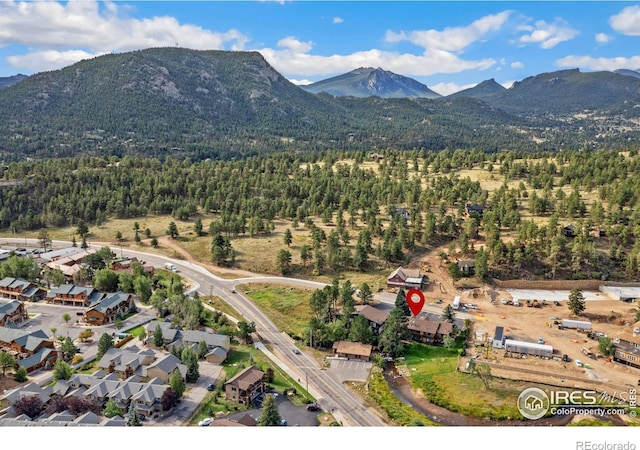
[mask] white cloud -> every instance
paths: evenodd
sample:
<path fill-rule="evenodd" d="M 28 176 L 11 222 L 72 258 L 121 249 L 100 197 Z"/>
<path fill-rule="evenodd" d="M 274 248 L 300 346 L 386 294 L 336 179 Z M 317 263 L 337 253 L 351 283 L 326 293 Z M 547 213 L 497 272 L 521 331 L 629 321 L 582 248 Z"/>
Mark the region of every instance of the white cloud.
<path fill-rule="evenodd" d="M 385 40 L 390 43 L 404 41 L 408 41 L 425 49 L 425 52 L 434 52 L 439 51 L 456 52 L 461 51 L 468 46 L 486 36 L 488 33 L 498 31 L 506 21 L 511 13 L 510 11 L 504 11 L 498 14 L 486 16 L 475 21 L 465 27 L 456 27 L 446 28 L 442 31 L 434 30 L 422 30 L 406 32 L 404 31 L 397 33 L 390 30 L 387 32 Z"/>
<path fill-rule="evenodd" d="M 595 39 L 597 43 L 601 44 L 605 44 L 609 42 L 613 39 L 612 36 L 608 35 L 604 33 L 598 33 L 595 35 Z"/>
<path fill-rule="evenodd" d="M 294 37 L 288 37 L 280 41 L 277 49 L 267 48 L 258 49 L 272 66 L 281 73 L 296 77 L 327 75 L 344 73 L 359 67 L 378 67 L 407 76 L 426 76 L 438 73 L 456 73 L 466 70 L 484 70 L 496 64 L 496 60 L 492 58 L 477 60 L 466 60 L 456 55 L 474 42 L 481 40 L 489 33 L 498 31 L 510 15 L 510 10 L 501 13 L 480 18 L 466 27 L 448 28 L 442 31 L 435 30 L 399 31 L 401 32 L 387 31 L 385 41 L 389 43 L 408 41 L 425 49 L 422 54 L 401 53 L 376 49 L 365 50 L 343 55 L 315 55 L 311 53 L 312 43 L 300 41 Z"/>
<path fill-rule="evenodd" d="M 533 25 L 522 25 L 517 30 L 527 32 L 518 38 L 517 43 L 521 45 L 533 44 L 537 44 L 544 49 L 550 49 L 562 42 L 570 40 L 580 33 L 568 25 L 563 19 L 557 18 L 552 24 L 542 20 L 538 21 Z"/>
<path fill-rule="evenodd" d="M 294 54 L 298 54 L 305 53 L 309 52 L 313 47 L 313 42 L 304 42 L 300 41 L 293 37 L 289 36 L 278 41 L 278 47 L 284 48 Z"/>
<path fill-rule="evenodd" d="M 637 6 L 630 6 L 625 8 L 618 14 L 611 17 L 610 16 L 609 23 L 614 30 L 623 34 L 636 36 L 640 35 L 640 6 L 636 5 Z"/>
<path fill-rule="evenodd" d="M 605 58 L 596 58 L 589 56 L 581 56 L 571 55 L 557 60 L 556 65 L 560 67 L 569 67 L 573 68 L 578 67 L 593 70 L 601 70 L 612 71 L 618 69 L 631 69 L 640 67 L 640 56 Z"/>
<path fill-rule="evenodd" d="M 221 49 L 242 50 L 250 39 L 242 33 L 233 29 L 223 33 L 209 31 L 195 25 L 181 24 L 173 17 L 163 16 L 141 19 L 130 18 L 121 13 L 128 8 L 122 8 L 114 2 L 100 3 L 94 0 L 71 0 L 65 4 L 54 2 L 21 2 L 11 0 L 0 2 L 0 46 L 21 45 L 29 49 L 28 53 L 8 58 L 8 62 L 18 68 L 27 68 L 16 64 L 27 63 L 32 71 L 55 69 L 55 60 L 67 65 L 74 62 L 73 55 L 78 55 L 81 59 L 88 55 L 135 50 L 152 47 L 175 46 L 196 49 Z M 37 64 L 38 56 L 42 56 L 42 67 Z"/>
<path fill-rule="evenodd" d="M 344 22 L 344 20 L 340 17 L 334 17 L 333 19 L 333 23 L 335 24 L 339 24 Z"/>
<path fill-rule="evenodd" d="M 302 80 L 294 79 L 289 79 L 290 82 L 296 85 L 300 86 L 309 85 L 313 83 L 315 82 L 307 79 L 300 79 Z"/>
<path fill-rule="evenodd" d="M 451 82 L 447 83 L 442 82 L 429 87 L 430 89 L 439 94 L 445 96 L 476 86 L 474 85 L 476 84 L 460 85 Z"/>
<path fill-rule="evenodd" d="M 512 63 L 511 62 L 510 67 L 513 69 L 519 69 L 524 68 L 524 64 L 523 63 L 519 61 L 516 61 Z"/>
<path fill-rule="evenodd" d="M 30 71 L 37 72 L 60 69 L 84 59 L 90 59 L 101 54 L 93 54 L 80 50 L 59 51 L 53 50 L 44 50 L 42 51 L 37 51 L 22 55 L 9 56 L 6 62 L 15 67 L 19 67 Z"/>

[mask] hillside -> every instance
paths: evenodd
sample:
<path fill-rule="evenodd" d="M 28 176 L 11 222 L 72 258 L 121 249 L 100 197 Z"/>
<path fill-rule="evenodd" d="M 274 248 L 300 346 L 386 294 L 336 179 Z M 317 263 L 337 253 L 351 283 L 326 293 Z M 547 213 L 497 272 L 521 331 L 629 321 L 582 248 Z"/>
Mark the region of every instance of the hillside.
<path fill-rule="evenodd" d="M 0 77 L 0 89 L 2 89 L 10 86 L 19 82 L 28 77 L 26 76 L 28 75 L 19 74 L 7 77 Z"/>
<path fill-rule="evenodd" d="M 489 79 L 491 80 L 486 80 L 471 88 L 466 89 L 457 92 L 446 97 L 451 98 L 468 97 L 473 98 L 482 99 L 494 96 L 505 91 L 507 89 L 495 81 L 495 79 Z"/>
<path fill-rule="evenodd" d="M 490 99 L 491 104 L 513 113 L 532 115 L 547 114 L 568 115 L 586 110 L 596 110 L 605 111 L 618 108 L 624 102 L 640 103 L 640 79 L 611 72 L 595 72 L 583 73 L 576 69 L 540 74 L 514 83 L 512 87 Z"/>
<path fill-rule="evenodd" d="M 407 97 L 436 98 L 441 97 L 425 85 L 413 79 L 378 68 L 358 68 L 348 73 L 307 85 L 300 88 L 312 93 L 319 93 L 324 92 L 336 96 L 344 96 L 363 97 L 376 96 L 382 98 L 403 98 Z"/>
<path fill-rule="evenodd" d="M 437 150 L 453 148 L 493 151 L 508 149 L 536 151 L 605 146 L 612 148 L 626 146 L 640 137 L 640 125 L 627 119 L 637 117 L 640 79 L 608 72 L 582 74 L 577 71 L 564 71 L 527 78 L 506 91 L 490 80 L 478 86 L 471 96 L 424 98 L 417 96 L 394 98 L 342 96 L 310 93 L 293 84 L 275 70 L 256 52 L 199 51 L 176 48 L 158 48 L 126 53 L 106 55 L 83 61 L 60 70 L 33 75 L 0 91 L 0 161 L 7 162 L 29 158 L 42 159 L 83 155 L 139 155 L 163 158 L 169 156 L 191 158 L 198 160 L 240 158 L 279 151 L 306 152 L 338 150 L 379 151 L 387 148 Z"/>

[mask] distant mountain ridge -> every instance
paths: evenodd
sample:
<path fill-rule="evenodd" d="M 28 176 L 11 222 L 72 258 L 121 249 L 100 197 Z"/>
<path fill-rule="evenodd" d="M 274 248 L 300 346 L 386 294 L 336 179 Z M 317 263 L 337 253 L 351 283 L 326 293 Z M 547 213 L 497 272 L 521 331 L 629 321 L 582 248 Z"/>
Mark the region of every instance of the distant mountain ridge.
<path fill-rule="evenodd" d="M 13 85 L 21 81 L 26 78 L 28 78 L 28 76 L 23 74 L 17 74 L 12 76 L 6 77 L 0 77 L 0 89 L 2 89 Z"/>
<path fill-rule="evenodd" d="M 640 69 L 636 70 L 624 69 L 618 69 L 613 72 L 615 73 L 623 75 L 632 76 L 638 78 L 640 78 Z"/>
<path fill-rule="evenodd" d="M 367 68 L 361 67 L 350 72 L 300 87 L 306 91 L 317 94 L 323 92 L 336 96 L 346 96 L 361 97 L 376 96 L 382 98 L 403 98 L 407 97 L 426 98 L 438 98 L 442 96 L 436 93 L 423 84 L 413 79 L 379 68 Z"/>
<path fill-rule="evenodd" d="M 449 98 L 468 97 L 481 99 L 494 96 L 495 95 L 503 92 L 507 89 L 498 83 L 493 79 L 486 80 L 473 87 L 456 92 L 447 96 Z"/>
<path fill-rule="evenodd" d="M 314 94 L 288 81 L 257 52 L 202 51 L 170 47 L 99 56 L 59 70 L 35 74 L 0 91 L 0 163 L 28 158 L 49 158 L 85 155 L 137 155 L 201 159 L 239 158 L 274 151 L 320 151 L 331 148 L 365 151 L 393 149 L 425 150 L 458 149 L 539 151 L 590 146 L 628 147 L 629 142 L 640 142 L 640 78 L 609 72 L 582 73 L 576 69 L 536 75 L 515 83 L 507 90 L 491 79 L 453 96 L 431 98 L 414 95 L 400 98 L 342 96 L 326 93 Z M 381 86 L 402 80 L 402 86 L 412 86 L 408 79 L 382 70 L 363 68 L 341 77 L 342 81 L 357 78 L 367 86 L 373 72 L 372 85 L 381 93 Z"/>

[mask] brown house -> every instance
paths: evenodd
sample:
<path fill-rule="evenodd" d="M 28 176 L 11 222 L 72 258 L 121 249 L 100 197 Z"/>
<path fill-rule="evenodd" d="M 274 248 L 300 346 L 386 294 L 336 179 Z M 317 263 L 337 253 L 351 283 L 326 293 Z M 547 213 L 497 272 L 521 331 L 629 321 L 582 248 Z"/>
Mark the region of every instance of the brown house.
<path fill-rule="evenodd" d="M 246 368 L 225 383 L 225 392 L 226 400 L 248 405 L 252 403 L 258 396 L 266 391 L 266 385 L 264 379 L 265 373 L 253 366 Z"/>
<path fill-rule="evenodd" d="M 390 310 L 381 310 L 369 305 L 358 305 L 354 308 L 357 309 L 355 313 L 362 316 L 367 320 L 375 335 L 379 335 L 382 331 L 383 325 L 389 316 Z"/>
<path fill-rule="evenodd" d="M 135 306 L 133 295 L 121 292 L 108 294 L 97 304 L 85 312 L 84 317 L 84 321 L 89 324 L 99 326 L 114 322 L 119 317 L 123 317 L 131 311 Z"/>
<path fill-rule="evenodd" d="M 0 281 L 0 296 L 16 300 L 23 302 L 28 301 L 38 301 L 43 299 L 47 292 L 34 283 L 18 278 L 6 277 Z"/>
<path fill-rule="evenodd" d="M 18 365 L 23 366 L 29 372 L 38 368 L 43 367 L 48 363 L 53 364 L 57 359 L 57 354 L 54 341 L 50 339 L 43 330 L 28 331 L 19 329 L 0 327 L 0 349 L 16 357 Z"/>
<path fill-rule="evenodd" d="M 67 306 L 82 307 L 87 307 L 93 304 L 99 303 L 102 299 L 103 295 L 91 287 L 84 287 L 71 284 L 65 284 L 52 289 L 46 297 L 47 304 L 48 303 Z"/>
<path fill-rule="evenodd" d="M 613 361 L 619 363 L 634 367 L 640 370 L 640 323 L 636 323 L 632 332 L 624 332 L 619 334 L 613 338 L 614 349 L 615 351 Z"/>
<path fill-rule="evenodd" d="M 0 298 L 0 326 L 6 326 L 11 324 L 23 322 L 24 320 L 28 319 L 28 315 L 25 307 L 23 303 L 17 300 L 8 300 Z"/>
<path fill-rule="evenodd" d="M 333 344 L 334 355 L 343 358 L 367 361 L 370 360 L 373 347 L 372 345 L 355 342 L 345 341 L 338 341 Z"/>
<path fill-rule="evenodd" d="M 423 318 L 411 317 L 409 320 L 407 327 L 414 341 L 431 345 L 443 345 L 445 336 L 451 336 L 454 329 L 453 324 L 447 322 L 424 319 Z"/>
<path fill-rule="evenodd" d="M 411 269 L 399 267 L 390 274 L 387 280 L 387 287 L 391 288 L 414 289 L 423 289 L 428 283 L 427 277 L 421 274 L 419 269 Z"/>
<path fill-rule="evenodd" d="M 456 263 L 464 275 L 472 276 L 475 272 L 475 260 L 460 260 Z"/>

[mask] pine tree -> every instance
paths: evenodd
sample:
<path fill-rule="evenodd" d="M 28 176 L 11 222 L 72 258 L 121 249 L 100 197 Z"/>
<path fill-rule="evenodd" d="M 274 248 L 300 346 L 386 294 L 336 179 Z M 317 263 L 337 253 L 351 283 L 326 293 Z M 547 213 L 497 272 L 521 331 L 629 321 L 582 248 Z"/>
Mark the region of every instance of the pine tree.
<path fill-rule="evenodd" d="M 571 312 L 575 315 L 581 315 L 584 311 L 586 307 L 585 300 L 582 292 L 579 288 L 575 288 L 570 291 L 568 302 L 568 307 Z"/>
<path fill-rule="evenodd" d="M 398 291 L 395 302 L 395 308 L 398 308 L 402 310 L 405 316 L 409 317 L 411 315 L 411 311 L 406 297 L 406 293 L 402 288 L 398 290 Z"/>
<path fill-rule="evenodd" d="M 142 426 L 142 423 L 139 418 L 136 410 L 135 409 L 135 402 L 131 401 L 129 405 L 128 414 L 129 418 L 127 424 L 127 426 Z"/>
<path fill-rule="evenodd" d="M 261 413 L 259 417 L 258 426 L 279 426 L 281 419 L 275 399 L 272 394 L 267 394 L 262 405 Z"/>

